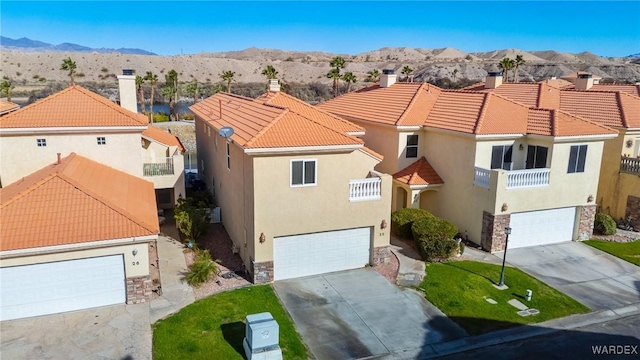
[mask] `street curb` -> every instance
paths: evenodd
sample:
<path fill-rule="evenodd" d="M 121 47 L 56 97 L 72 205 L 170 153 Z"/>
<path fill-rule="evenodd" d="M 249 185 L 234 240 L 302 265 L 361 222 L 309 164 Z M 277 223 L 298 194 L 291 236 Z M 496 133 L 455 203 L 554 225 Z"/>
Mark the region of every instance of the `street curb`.
<path fill-rule="evenodd" d="M 546 335 L 560 331 L 574 329 L 586 326 L 624 318 L 636 315 L 640 315 L 640 303 L 615 309 L 603 310 L 592 312 L 585 314 L 573 315 L 536 324 L 520 326 L 512 328 L 489 333 L 477 336 L 464 338 L 451 341 L 426 345 L 419 359 L 431 359 L 490 346 L 502 344 L 542 335 Z"/>

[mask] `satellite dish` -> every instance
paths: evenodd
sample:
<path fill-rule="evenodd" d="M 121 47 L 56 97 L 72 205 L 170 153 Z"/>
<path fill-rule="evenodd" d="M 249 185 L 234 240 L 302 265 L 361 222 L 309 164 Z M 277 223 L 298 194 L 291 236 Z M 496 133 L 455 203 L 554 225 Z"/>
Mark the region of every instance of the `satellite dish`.
<path fill-rule="evenodd" d="M 224 127 L 223 127 L 219 130 L 219 134 L 226 139 L 229 139 L 234 133 L 234 132 L 233 128 L 226 126 Z"/>

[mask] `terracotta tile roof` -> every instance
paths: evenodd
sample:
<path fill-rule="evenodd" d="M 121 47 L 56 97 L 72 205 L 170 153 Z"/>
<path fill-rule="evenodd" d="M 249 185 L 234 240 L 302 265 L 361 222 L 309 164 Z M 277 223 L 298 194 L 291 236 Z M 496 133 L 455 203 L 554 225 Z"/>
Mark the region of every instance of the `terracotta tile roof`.
<path fill-rule="evenodd" d="M 266 148 L 351 145 L 362 145 L 363 141 L 353 136 L 344 134 L 344 123 L 340 131 L 331 127 L 336 121 L 327 121 L 327 114 L 323 112 L 312 111 L 307 109 L 299 113 L 286 107 L 263 103 L 252 99 L 225 93 L 218 93 L 190 107 L 191 111 L 216 129 L 226 126 L 231 126 L 235 130 L 231 139 L 244 148 Z"/>
<path fill-rule="evenodd" d="M 597 122 L 606 126 L 619 127 L 624 127 L 623 118 L 620 105 L 618 101 L 618 93 L 612 92 L 602 92 L 584 91 L 566 90 L 561 92 L 560 109 L 568 113 L 577 115 Z"/>
<path fill-rule="evenodd" d="M 444 182 L 426 159 L 425 157 L 421 157 L 421 158 L 393 175 L 394 179 L 408 185 L 427 185 L 444 184 Z"/>
<path fill-rule="evenodd" d="M 542 93 L 546 101 L 555 101 L 550 99 L 547 93 L 558 93 L 557 88 L 544 83 L 504 83 L 496 88 L 494 89 L 486 89 L 484 83 L 479 83 L 466 88 L 464 90 L 492 93 L 497 94 L 530 107 L 548 107 L 545 101 L 540 100 Z"/>
<path fill-rule="evenodd" d="M 380 160 L 381 162 L 384 158 L 384 156 L 380 154 L 365 146 L 363 146 L 360 150 Z"/>
<path fill-rule="evenodd" d="M 640 97 L 640 85 L 635 85 L 613 84 L 594 84 L 591 88 L 586 91 L 600 91 L 617 92 L 621 92 L 638 97 Z M 568 89 L 575 89 L 575 87 L 572 83 L 571 86 L 565 87 Z"/>
<path fill-rule="evenodd" d="M 559 110 L 547 109 L 529 108 L 527 132 L 531 134 L 550 136 L 579 136 L 590 135 L 617 134 L 617 131 L 608 127 Z"/>
<path fill-rule="evenodd" d="M 142 136 L 150 138 L 156 141 L 165 145 L 172 146 L 177 146 L 181 152 L 185 152 L 185 149 L 180 140 L 177 136 L 171 134 L 166 131 L 155 127 L 150 124 L 147 129 L 142 132 Z"/>
<path fill-rule="evenodd" d="M 543 83 L 550 86 L 560 89 L 566 88 L 568 87 L 572 87 L 575 85 L 571 82 L 563 79 L 547 79 L 539 82 L 537 83 Z"/>
<path fill-rule="evenodd" d="M 36 128 L 59 127 L 111 127 L 146 126 L 148 122 L 146 116 L 129 111 L 101 96 L 79 86 L 75 85 L 6 115 L 0 118 L 0 128 Z"/>
<path fill-rule="evenodd" d="M 19 109 L 20 105 L 4 100 L 0 99 L 0 115 Z"/>
<path fill-rule="evenodd" d="M 435 86 L 424 83 L 396 83 L 389 87 L 383 88 L 376 84 L 327 101 L 316 106 L 322 109 L 348 120 L 363 120 L 392 125 L 404 126 L 419 125 L 423 124 L 430 109 L 441 90 Z"/>
<path fill-rule="evenodd" d="M 629 128 L 640 129 L 640 97 L 633 96 L 626 93 L 619 92 L 619 97 L 620 103 L 623 110 L 623 123 L 624 127 Z"/>
<path fill-rule="evenodd" d="M 560 78 L 565 80 L 569 80 L 569 81 L 577 79 L 578 75 L 592 75 L 592 78 L 595 79 L 602 79 L 602 77 L 591 73 L 589 72 L 582 71 L 578 71 L 576 72 L 567 74 L 560 76 Z"/>
<path fill-rule="evenodd" d="M 0 190 L 0 251 L 82 243 L 96 241 L 159 234 L 154 187 L 152 183 L 106 166 L 72 153 L 58 164 L 48 166 Z"/>
<path fill-rule="evenodd" d="M 323 123 L 327 126 L 333 129 L 347 134 L 364 133 L 365 129 L 362 127 L 351 122 L 347 121 L 317 107 L 315 107 L 301 100 L 282 92 L 268 92 L 254 100 L 257 102 L 261 102 L 267 104 L 274 105 L 286 108 L 296 113 L 308 118 L 313 118 Z"/>

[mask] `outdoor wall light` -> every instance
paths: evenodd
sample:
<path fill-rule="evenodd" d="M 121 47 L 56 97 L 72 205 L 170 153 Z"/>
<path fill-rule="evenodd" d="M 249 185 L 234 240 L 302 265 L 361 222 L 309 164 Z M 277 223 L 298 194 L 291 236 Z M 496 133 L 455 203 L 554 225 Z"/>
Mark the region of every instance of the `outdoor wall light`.
<path fill-rule="evenodd" d="M 383 229 L 386 229 L 387 225 L 387 223 L 385 219 L 383 219 L 380 226 L 382 230 Z"/>
<path fill-rule="evenodd" d="M 590 203 L 594 201 L 594 196 L 591 194 L 590 194 L 587 199 L 587 202 Z"/>
<path fill-rule="evenodd" d="M 524 148 L 523 144 L 521 144 L 520 143 L 519 148 L 520 151 L 524 150 Z"/>
<path fill-rule="evenodd" d="M 508 209 L 508 205 L 507 203 L 503 203 L 501 209 L 502 212 L 506 212 Z"/>
<path fill-rule="evenodd" d="M 132 255 L 135 257 L 137 255 L 138 251 L 137 249 L 133 249 L 132 251 Z"/>
<path fill-rule="evenodd" d="M 264 233 L 261 233 L 259 238 L 259 242 L 262 243 L 264 243 L 266 241 L 266 237 L 265 237 Z"/>

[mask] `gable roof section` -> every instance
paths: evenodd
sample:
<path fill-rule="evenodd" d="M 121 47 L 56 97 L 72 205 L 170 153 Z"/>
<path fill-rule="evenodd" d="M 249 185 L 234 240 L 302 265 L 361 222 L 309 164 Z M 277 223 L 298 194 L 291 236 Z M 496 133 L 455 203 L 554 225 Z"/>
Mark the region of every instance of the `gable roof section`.
<path fill-rule="evenodd" d="M 560 96 L 560 109 L 568 113 L 589 119 L 610 127 L 625 127 L 620 105 L 618 100 L 619 96 L 617 92 L 599 92 L 589 91 L 563 90 Z"/>
<path fill-rule="evenodd" d="M 431 106 L 441 90 L 433 85 L 422 83 L 396 83 L 384 89 L 377 84 L 334 98 L 316 106 L 321 109 L 330 112 L 348 120 L 352 119 L 370 121 L 384 124 L 402 126 L 422 125 L 430 109 L 428 100 L 431 99 Z"/>
<path fill-rule="evenodd" d="M 185 149 L 178 137 L 163 130 L 150 125 L 142 132 L 142 136 L 147 137 L 167 146 L 177 146 L 181 152 L 185 152 Z"/>
<path fill-rule="evenodd" d="M 617 84 L 594 84 L 591 88 L 586 91 L 609 91 L 620 92 L 635 96 L 640 98 L 640 84 L 629 85 Z"/>
<path fill-rule="evenodd" d="M 109 167 L 72 153 L 58 164 L 48 166 L 0 190 L 0 250 L 4 251 L 61 245 L 66 245 L 105 240 L 154 235 L 159 233 L 154 187 L 152 183 Z"/>
<path fill-rule="evenodd" d="M 623 112 L 623 123 L 626 128 L 640 129 L 640 97 L 633 96 L 626 93 L 619 92 L 619 99 Z"/>
<path fill-rule="evenodd" d="M 19 109 L 21 107 L 17 104 L 4 100 L 0 99 L 0 115 Z"/>
<path fill-rule="evenodd" d="M 30 128 L 75 127 L 135 127 L 146 126 L 148 122 L 146 116 L 129 111 L 101 96 L 77 85 L 75 85 L 4 116 L 0 120 L 0 128 Z"/>
<path fill-rule="evenodd" d="M 314 118 L 317 122 L 322 123 L 335 130 L 340 131 L 346 134 L 364 133 L 365 129 L 358 125 L 340 118 L 330 113 L 285 93 L 277 91 L 279 92 L 267 92 L 253 101 L 265 103 L 266 104 L 279 106 L 290 110 L 304 117 L 310 118 Z"/>
<path fill-rule="evenodd" d="M 231 139 L 246 149 L 333 146 L 354 145 L 362 147 L 363 141 L 353 136 L 347 135 L 341 131 L 332 128 L 333 121 L 327 121 L 325 113 L 306 109 L 298 113 L 288 108 L 271 104 L 267 104 L 237 95 L 218 93 L 190 107 L 191 111 L 216 129 L 229 126 L 235 129 Z"/>
<path fill-rule="evenodd" d="M 421 158 L 393 175 L 394 179 L 400 182 L 411 186 L 414 185 L 427 185 L 444 184 L 444 182 L 426 159 L 425 157 L 421 157 Z"/>

